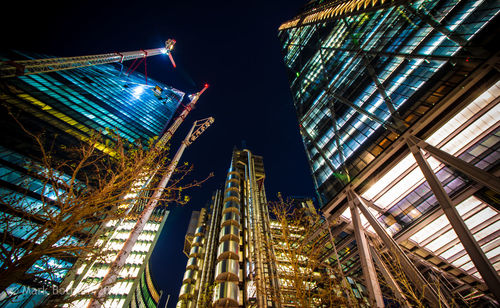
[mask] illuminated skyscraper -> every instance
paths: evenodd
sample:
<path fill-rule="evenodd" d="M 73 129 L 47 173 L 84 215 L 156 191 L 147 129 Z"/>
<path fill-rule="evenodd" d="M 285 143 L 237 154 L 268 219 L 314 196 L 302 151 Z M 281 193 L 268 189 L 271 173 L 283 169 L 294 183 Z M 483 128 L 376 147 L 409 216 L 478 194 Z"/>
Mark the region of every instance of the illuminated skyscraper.
<path fill-rule="evenodd" d="M 377 258 L 373 248 L 380 241 L 392 251 L 391 260 L 398 260 L 415 288 L 425 292 L 425 300 L 432 305 L 447 305 L 454 301 L 459 305 L 484 304 L 500 299 L 500 264 L 499 163 L 500 75 L 498 69 L 499 12 L 500 6 L 497 1 L 377 1 L 348 0 L 344 1 L 310 1 L 299 14 L 279 27 L 279 37 L 302 136 L 325 217 L 330 221 L 337 219 L 341 222 L 332 230 L 345 273 L 365 283 L 373 306 L 383 306 L 383 296 L 403 293 L 388 281 L 382 288 L 377 284 L 376 273 L 388 274 L 379 264 L 375 268 L 372 260 Z M 337 262 L 331 253 L 326 261 Z"/>
<path fill-rule="evenodd" d="M 275 276 L 276 270 L 274 264 L 268 262 L 271 251 L 264 246 L 270 238 L 269 216 L 264 186 L 265 176 L 262 157 L 254 155 L 248 150 L 234 150 L 223 191 L 219 190 L 213 195 L 209 209 L 194 213 L 186 239 L 184 250 L 189 257 L 179 296 L 178 307 L 207 307 L 213 304 L 216 307 L 232 307 L 258 305 L 262 307 L 272 306 L 271 294 L 265 290 L 275 287 L 277 281 Z"/>
<path fill-rule="evenodd" d="M 104 304 L 105 307 L 155 307 L 159 300 L 159 296 L 150 276 L 149 267 L 149 259 L 166 221 L 169 212 L 163 207 L 155 210 L 138 239 L 118 276 L 117 282 L 112 287 Z M 73 295 L 87 293 L 97 287 L 109 268 L 110 264 L 115 259 L 115 254 L 111 254 L 107 260 L 90 263 L 85 261 L 76 263 L 76 265 L 63 283 L 63 287 L 67 287 Z M 137 211 L 122 221 L 113 220 L 108 222 L 104 228 L 106 231 L 99 240 L 107 242 L 106 249 L 118 252 L 123 246 L 136 222 L 141 212 Z M 87 296 L 72 302 L 66 307 L 87 307 L 91 296 Z"/>
<path fill-rule="evenodd" d="M 144 144 L 161 133 L 173 116 L 185 93 L 155 81 L 136 72 L 127 76 L 123 67 L 108 64 L 37 75 L 22 76 L 0 80 L 1 121 L 2 139 L 0 145 L 0 182 L 2 201 L 18 199 L 25 200 L 17 205 L 15 212 L 4 207 L 0 209 L 1 218 L 0 229 L 5 236 L 2 243 L 6 259 L 11 245 L 18 245 L 24 241 L 29 243 L 40 226 L 49 223 L 43 218 L 45 214 L 35 211 L 44 200 L 54 199 L 54 191 L 45 187 L 41 178 L 30 170 L 28 162 L 39 162 L 37 147 L 30 138 L 20 128 L 16 120 L 22 123 L 26 129 L 35 134 L 44 133 L 48 140 L 55 137 L 57 147 L 76 145 L 90 136 L 92 130 L 107 133 L 105 129 L 115 130 L 123 138 L 132 142 L 139 140 Z M 42 273 L 37 275 L 31 280 L 13 284 L 0 294 L 0 300 L 17 291 L 23 294 L 14 299 L 18 305 L 30 305 L 38 302 L 58 286 L 76 260 L 70 254 L 60 258 L 44 258 L 44 262 L 33 265 L 39 269 L 44 266 L 52 267 L 46 274 Z M 137 253 L 130 255 L 137 259 L 126 268 L 137 274 L 152 250 L 157 236 L 166 217 L 167 211 L 158 209 L 137 245 L 142 245 Z M 28 55 L 17 52 L 0 56 L 2 61 L 23 58 L 42 58 L 38 55 Z M 125 231 L 131 229 L 132 221 L 125 221 L 118 229 L 115 240 L 117 245 Z M 87 238 L 92 234 L 82 234 L 82 239 L 75 238 L 75 242 Z M 7 221 L 16 221 L 15 225 L 11 224 L 7 225 Z M 9 266 L 2 262 L 1 267 Z M 157 85 L 156 93 L 152 90 Z"/>
<path fill-rule="evenodd" d="M 334 281 L 333 273 L 321 277 L 320 273 L 327 273 L 326 267 L 320 266 L 314 262 L 308 264 L 308 258 L 312 256 L 311 246 L 306 238 L 304 228 L 311 228 L 308 234 L 312 234 L 318 228 L 316 211 L 311 199 L 305 198 L 294 198 L 282 204 L 286 212 L 285 216 L 291 219 L 285 222 L 276 220 L 267 202 L 264 186 L 265 176 L 262 157 L 254 155 L 248 150 L 234 150 L 232 159 L 223 190 L 217 190 L 206 208 L 193 212 L 185 239 L 184 252 L 188 258 L 177 305 L 180 308 L 211 307 L 296 307 L 298 298 L 317 307 L 320 301 L 318 297 L 324 290 L 335 291 L 342 296 L 342 290 L 336 286 L 325 287 L 325 282 Z M 299 222 L 291 218 L 290 209 L 296 209 L 301 213 L 307 213 L 307 218 Z M 350 288 L 359 300 L 364 301 L 355 281 L 349 280 Z M 316 241 L 314 254 L 326 252 L 324 241 Z M 305 291 L 301 293 L 295 290 L 294 285 Z M 297 251 L 299 244 L 303 250 Z"/>

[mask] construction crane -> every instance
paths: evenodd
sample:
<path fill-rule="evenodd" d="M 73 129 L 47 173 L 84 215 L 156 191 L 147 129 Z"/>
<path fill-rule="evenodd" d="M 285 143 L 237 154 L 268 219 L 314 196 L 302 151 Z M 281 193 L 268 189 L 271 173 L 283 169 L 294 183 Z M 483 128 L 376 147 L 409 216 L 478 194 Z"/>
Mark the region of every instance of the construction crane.
<path fill-rule="evenodd" d="M 168 55 L 174 67 L 176 66 L 171 53 L 176 42 L 174 39 L 168 39 L 165 43 L 165 47 L 160 48 L 134 51 L 128 52 L 116 52 L 96 55 L 92 55 L 73 57 L 67 57 L 40 59 L 13 61 L 6 61 L 0 62 L 0 78 L 7 78 L 19 76 L 37 74 L 71 69 L 109 63 L 121 63 L 124 61 L 142 59 L 144 60 L 147 57 L 163 54 Z"/>
<path fill-rule="evenodd" d="M 207 82 L 201 91 L 194 94 L 189 95 L 190 102 L 183 110 L 179 116 L 175 119 L 173 123 L 170 127 L 162 136 L 158 141 L 155 146 L 158 149 L 163 149 L 163 148 L 186 117 L 188 114 L 194 107 L 199 98 L 205 91 L 209 86 Z"/>
<path fill-rule="evenodd" d="M 207 82 L 203 89 L 196 93 L 189 95 L 190 103 L 185 107 L 178 117 L 176 117 L 172 124 L 165 133 L 163 133 L 161 137 L 154 146 L 153 150 L 159 155 L 165 150 L 165 146 L 189 113 L 194 107 L 200 97 L 209 86 Z M 149 200 L 135 195 L 146 189 L 147 185 L 149 185 L 149 179 L 153 178 L 159 170 L 159 165 L 153 170 L 145 170 L 138 180 L 133 182 L 132 184 L 129 198 L 137 200 L 140 203 L 136 206 L 147 209 Z M 196 121 L 191 130 L 191 132 L 181 145 L 182 151 L 194 141 L 209 125 L 213 123 L 213 118 L 207 118 L 209 119 Z M 76 277 L 69 279 L 73 282 L 73 286 L 79 285 L 87 275 L 90 270 L 98 260 L 93 260 L 93 261 L 85 265 L 84 270 Z M 119 226 L 125 219 L 121 218 L 112 231 L 106 242 L 108 242 L 113 238 L 116 231 L 116 226 Z M 128 204 L 125 202 L 124 206 L 128 206 L 125 211 L 125 216 L 129 214 L 134 207 L 134 203 Z M 84 260 L 79 260 L 79 267 L 83 264 Z M 150 217 L 151 213 L 143 215 Z M 100 247 L 103 247 L 108 244 L 105 244 Z M 194 131 L 195 127 L 199 128 Z"/>
<path fill-rule="evenodd" d="M 87 308 L 100 308 L 104 302 L 113 284 L 117 280 L 118 276 L 140 235 L 158 203 L 174 171 L 178 164 L 185 149 L 195 141 L 214 121 L 213 116 L 205 119 L 195 121 L 192 127 L 183 141 L 181 145 L 165 171 L 152 196 L 145 207 L 125 243 L 117 255 L 97 289 L 95 295 L 88 304 Z"/>

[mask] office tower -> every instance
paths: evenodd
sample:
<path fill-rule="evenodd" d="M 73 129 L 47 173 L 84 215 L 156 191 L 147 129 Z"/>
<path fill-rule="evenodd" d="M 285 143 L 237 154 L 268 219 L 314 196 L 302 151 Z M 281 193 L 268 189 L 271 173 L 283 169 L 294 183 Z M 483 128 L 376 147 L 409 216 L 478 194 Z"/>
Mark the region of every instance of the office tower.
<path fill-rule="evenodd" d="M 430 305 L 483 305 L 500 300 L 500 267 L 499 232 L 500 228 L 498 167 L 500 75 L 498 69 L 499 3 L 494 1 L 350 1 L 310 1 L 299 14 L 279 27 L 279 37 L 301 132 L 316 188 L 322 202 L 322 211 L 328 221 L 341 221 L 332 229 L 345 274 L 365 283 L 372 306 L 383 306 L 382 298 L 395 297 L 404 302 L 397 284 L 385 283 L 381 287 L 377 282 L 377 271 L 390 281 L 395 268 L 386 271 L 372 260 L 379 258 L 373 248 L 389 248 L 381 254 L 398 262 L 416 290 L 423 294 L 426 285 L 425 300 Z"/>
<path fill-rule="evenodd" d="M 179 296 L 178 307 L 232 307 L 256 305 L 260 307 L 272 306 L 272 299 L 268 291 L 276 285 L 275 265 L 265 261 L 270 259 L 270 250 L 264 245 L 270 238 L 269 217 L 264 186 L 265 175 L 262 157 L 255 155 L 246 150 L 234 150 L 223 190 L 217 190 L 212 197 L 209 209 L 193 214 L 184 251 L 188 253 L 188 261 Z"/>
<path fill-rule="evenodd" d="M 134 246 L 119 275 L 116 283 L 112 286 L 108 296 L 103 304 L 106 307 L 156 307 L 153 301 L 159 302 L 158 294 L 152 283 L 149 271 L 149 259 L 166 221 L 169 213 L 164 207 L 156 208 Z M 110 254 L 104 261 L 88 262 L 77 262 L 76 265 L 61 285 L 75 296 L 94 290 L 105 276 L 110 265 L 115 260 L 115 254 Z M 107 241 L 106 248 L 117 252 L 121 249 L 142 212 L 138 210 L 123 220 L 113 220 L 108 222 L 104 228 L 106 232 L 100 236 L 100 241 Z M 86 307 L 90 300 L 90 294 L 73 302 L 66 307 Z"/>
<path fill-rule="evenodd" d="M 211 307 L 296 307 L 306 302 L 318 307 L 326 307 L 335 300 L 343 300 L 343 290 L 336 285 L 330 283 L 336 281 L 335 274 L 326 267 L 316 263 L 313 254 L 328 253 L 324 248 L 329 245 L 322 238 L 311 245 L 307 237 L 313 236 L 322 225 L 317 223 L 318 217 L 311 198 L 297 198 L 287 199 L 286 203 L 280 203 L 287 212 L 285 216 L 291 220 L 282 221 L 277 218 L 281 212 L 274 213 L 273 209 L 282 209 L 278 205 L 270 207 L 267 202 L 263 183 L 265 176 L 262 157 L 254 155 L 248 150 L 234 150 L 232 159 L 223 190 L 217 190 L 213 195 L 209 204 L 199 211 L 193 211 L 185 238 L 184 252 L 188 258 L 177 305 L 178 308 Z M 355 281 L 349 280 L 350 288 L 362 302 L 363 298 Z M 336 292 L 332 297 L 320 298 L 323 292 Z M 290 209 L 295 209 L 292 216 Z"/>
<path fill-rule="evenodd" d="M 43 219 L 45 213 L 35 211 L 44 200 L 54 200 L 54 192 L 44 187 L 44 179 L 33 173 L 29 168 L 30 162 L 37 164 L 41 158 L 37 146 L 20 128 L 16 121 L 21 122 L 28 131 L 37 134 L 43 132 L 48 140 L 56 140 L 56 148 L 75 146 L 88 139 L 92 131 L 102 131 L 105 137 L 108 132 L 104 129 L 116 130 L 119 136 L 129 141 L 139 140 L 146 146 L 149 140 L 159 135 L 169 122 L 183 97 L 184 93 L 148 78 L 139 73 L 125 74 L 126 69 L 117 65 L 100 65 L 57 72 L 4 79 L 0 80 L 1 120 L 2 139 L 0 146 L 1 189 L 2 203 L 8 195 L 13 200 L 18 197 L 26 202 L 17 204 L 16 210 L 1 209 L 2 221 L 1 230 L 8 240 L 1 242 L 7 253 L 12 246 L 26 241 L 30 243 L 32 236 L 41 226 L 49 223 Z M 38 268 L 51 267 L 48 273 L 37 274 L 32 280 L 13 284 L 0 294 L 0 300 L 5 299 L 8 294 L 21 293 L 14 300 L 17 305 L 27 305 L 36 304 L 58 287 L 76 260 L 73 254 L 58 258 L 44 258 L 44 262 L 34 265 Z M 140 254 L 132 254 L 139 259 L 126 269 L 138 271 L 136 264 L 140 264 L 151 251 L 154 245 L 155 234 L 161 230 L 160 226 L 167 212 L 159 209 L 150 222 L 152 227 L 145 232 Z M 1 60 L 16 60 L 20 58 L 39 58 L 41 56 L 10 52 L 2 56 Z M 131 229 L 133 222 L 127 219 L 118 228 L 116 236 L 123 240 L 125 230 Z M 96 227 L 74 241 L 85 240 L 92 236 L 100 226 Z M 6 220 L 16 221 L 17 225 L 5 225 Z M 65 155 L 64 152 L 55 151 L 53 155 Z M 156 92 L 152 91 L 155 86 L 159 87 Z"/>
<path fill-rule="evenodd" d="M 137 307 L 138 308 L 146 307 L 147 308 L 154 308 L 158 307 L 159 301 L 162 295 L 161 290 L 159 294 L 151 276 L 148 262 L 145 262 L 146 266 L 145 271 L 142 272 L 140 281 L 138 282 L 134 292 L 133 293 L 132 298 L 128 307 L 133 308 Z"/>

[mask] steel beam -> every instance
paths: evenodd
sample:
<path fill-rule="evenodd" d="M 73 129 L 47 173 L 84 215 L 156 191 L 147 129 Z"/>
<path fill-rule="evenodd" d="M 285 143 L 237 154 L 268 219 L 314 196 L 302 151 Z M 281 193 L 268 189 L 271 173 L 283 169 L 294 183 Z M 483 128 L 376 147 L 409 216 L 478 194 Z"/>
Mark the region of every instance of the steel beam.
<path fill-rule="evenodd" d="M 303 133 L 306 138 L 310 140 L 310 141 L 316 149 L 320 154 L 332 171 L 334 174 L 336 171 L 336 170 L 329 158 L 328 158 L 324 152 L 317 144 L 312 137 L 303 126 L 300 125 L 299 127 L 301 132 Z"/>
<path fill-rule="evenodd" d="M 471 96 L 483 94 L 483 89 L 478 85 L 495 67 L 499 63 L 500 55 L 500 51 L 496 54 L 488 58 L 482 65 L 482 66 L 472 73 L 464 80 L 457 85 L 453 90 L 440 100 L 440 102 L 429 111 L 426 116 L 420 119 L 419 121 L 412 125 L 411 130 L 406 130 L 400 137 L 395 140 L 391 146 L 365 168 L 362 173 L 357 176 L 355 181 L 351 182 L 349 187 L 345 187 L 334 197 L 324 205 L 322 207 L 322 211 L 328 215 L 328 217 L 334 219 L 340 216 L 347 208 L 347 203 L 342 204 L 344 201 L 348 190 L 357 188 L 368 180 L 376 170 L 385 164 L 397 154 L 403 146 L 407 147 L 403 138 L 424 130 L 435 121 L 437 117 L 442 116 L 451 105 L 456 103 L 463 96 Z M 465 101 L 460 101 L 458 107 L 466 106 Z M 488 81 L 489 87 L 493 84 Z M 336 208 L 334 212 L 331 211 Z"/>
<path fill-rule="evenodd" d="M 334 238 L 332 234 L 328 220 L 325 219 L 326 223 L 328 224 L 327 227 L 329 235 L 329 239 L 330 239 L 332 245 L 332 249 L 335 254 L 336 262 L 338 268 L 339 274 L 341 277 L 343 286 L 344 286 L 347 299 L 349 305 L 352 306 L 352 302 L 351 297 L 353 294 L 352 289 L 345 276 L 339 258 L 338 252 L 336 247 Z"/>
<path fill-rule="evenodd" d="M 397 58 L 401 58 L 411 60 L 419 60 L 417 59 L 440 61 L 461 60 L 465 61 L 468 57 L 469 61 L 474 60 L 480 60 L 485 58 L 472 55 L 473 56 L 452 56 L 436 55 L 428 54 L 430 55 L 421 54 L 388 52 L 381 50 L 370 50 L 349 48 L 327 47 L 320 47 L 321 49 L 326 50 L 331 50 L 335 51 L 351 53 L 368 55 L 373 56 L 380 56 Z M 316 47 L 302 44 L 291 43 L 286 46 L 297 46 L 305 48 L 314 48 Z"/>
<path fill-rule="evenodd" d="M 434 194 L 438 202 L 465 249 L 490 290 L 499 301 L 500 299 L 500 278 L 496 271 L 484 253 L 454 206 L 450 198 L 447 194 L 426 160 L 418 146 L 414 141 L 416 139 L 408 137 L 406 141 L 422 172 L 426 180 Z"/>
<path fill-rule="evenodd" d="M 403 307 L 408 308 L 412 307 L 408 301 L 406 297 L 399 286 L 380 256 L 376 250 L 370 244 L 370 251 L 374 260 L 388 285 L 391 289 L 398 300 L 400 305 Z"/>
<path fill-rule="evenodd" d="M 386 105 L 390 113 L 393 118 L 396 125 L 400 130 L 404 130 L 406 127 L 403 121 L 394 106 L 391 98 L 387 95 L 387 91 L 383 85 L 380 81 L 376 73 L 367 56 L 363 54 L 362 59 L 364 64 L 366 68 L 368 73 L 375 84 L 379 93 L 383 98 Z"/>
<path fill-rule="evenodd" d="M 377 275 L 369 249 L 369 245 L 362 226 L 359 211 L 353 201 L 352 194 L 348 197 L 349 206 L 351 213 L 358 250 L 361 262 L 362 269 L 366 287 L 368 291 L 371 307 L 385 307 Z"/>
<path fill-rule="evenodd" d="M 461 172 L 468 176 L 472 179 L 481 184 L 489 188 L 498 193 L 500 193 L 500 179 L 497 177 L 473 165 L 466 162 L 461 159 L 450 154 L 436 147 L 431 145 L 424 141 L 414 136 L 410 136 L 409 139 L 420 148 L 431 154 L 434 157 L 444 163 Z"/>
<path fill-rule="evenodd" d="M 348 182 L 349 184 L 350 180 L 349 170 L 347 169 L 345 155 L 344 157 L 343 151 L 344 151 L 340 138 L 338 131 L 337 122 L 335 117 L 335 113 L 334 106 L 332 102 L 330 102 L 329 107 L 331 114 L 332 123 L 334 130 L 334 134 L 335 140 L 339 154 L 340 157 L 342 161 L 342 166 L 344 170 L 345 175 L 347 178 L 347 184 Z"/>
<path fill-rule="evenodd" d="M 382 240 L 387 248 L 395 253 L 401 265 L 402 269 L 408 277 L 432 305 L 436 307 L 450 307 L 446 300 L 440 297 L 431 285 L 426 280 L 422 274 L 418 270 L 401 248 L 368 209 L 364 199 L 351 191 L 350 194 L 356 204 L 377 234 Z"/>
<path fill-rule="evenodd" d="M 382 119 L 371 113 L 356 105 L 347 99 L 337 94 L 332 91 L 330 91 L 326 94 L 330 95 L 335 98 L 339 102 L 352 108 L 359 113 L 364 115 L 366 116 L 373 121 L 374 121 L 380 124 L 384 127 L 390 130 L 399 134 L 400 134 L 400 130 L 391 123 Z"/>
<path fill-rule="evenodd" d="M 446 27 L 432 17 L 427 14 L 423 14 L 414 8 L 410 5 L 406 5 L 405 9 L 415 16 L 416 16 L 429 25 L 435 30 L 441 33 L 462 47 L 467 46 L 467 40 L 456 34 L 452 32 Z"/>

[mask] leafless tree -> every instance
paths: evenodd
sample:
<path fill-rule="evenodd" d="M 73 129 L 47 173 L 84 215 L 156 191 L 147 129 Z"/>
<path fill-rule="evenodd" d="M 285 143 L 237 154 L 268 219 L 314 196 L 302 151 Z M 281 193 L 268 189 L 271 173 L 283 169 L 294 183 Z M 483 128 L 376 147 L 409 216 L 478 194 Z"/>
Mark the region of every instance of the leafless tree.
<path fill-rule="evenodd" d="M 65 274 L 76 260 L 83 257 L 89 260 L 106 260 L 113 252 L 98 246 L 95 235 L 97 230 L 109 221 L 116 220 L 128 215 L 135 215 L 141 210 L 140 206 L 146 202 L 158 179 L 150 176 L 153 172 L 159 175 L 168 164 L 167 151 L 155 149 L 151 143 L 146 145 L 126 142 L 115 131 L 94 132 L 85 137 L 81 135 L 81 143 L 76 146 L 70 147 L 57 144 L 54 138 L 31 132 L 16 120 L 22 130 L 31 137 L 39 154 L 39 161 L 25 161 L 22 167 L 27 175 L 17 187 L 24 187 L 11 190 L 4 189 L 0 191 L 0 201 L 2 210 L 0 214 L 0 235 L 2 242 L 0 246 L 0 292 L 3 296 L 3 301 L 12 301 L 23 292 L 22 287 L 13 292 L 11 287 L 7 293 L 7 288 L 13 284 L 28 284 L 39 288 L 47 286 L 47 282 L 60 281 Z M 193 180 L 187 184 L 183 184 L 193 167 L 185 163 L 177 168 L 162 198 L 165 203 L 173 203 L 186 204 L 190 198 L 184 193 L 187 189 L 198 186 L 207 179 L 200 181 Z M 65 301 L 75 300 L 66 296 Z"/>
<path fill-rule="evenodd" d="M 278 272 L 279 290 L 274 290 L 275 301 L 279 300 L 282 306 L 309 307 L 356 307 L 356 300 L 352 295 L 350 285 L 342 282 L 343 274 L 339 273 L 337 267 L 327 263 L 322 258 L 326 249 L 326 243 L 330 240 L 325 236 L 313 236 L 313 234 L 324 222 L 317 213 L 305 208 L 295 208 L 290 200 L 285 200 L 279 195 L 279 201 L 270 203 L 269 208 L 273 218 L 271 222 L 276 224 L 272 236 L 272 240 L 266 244 L 268 248 L 272 246 L 275 250 L 273 263 L 277 264 Z"/>

